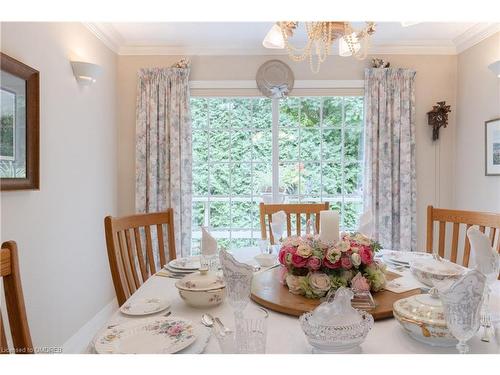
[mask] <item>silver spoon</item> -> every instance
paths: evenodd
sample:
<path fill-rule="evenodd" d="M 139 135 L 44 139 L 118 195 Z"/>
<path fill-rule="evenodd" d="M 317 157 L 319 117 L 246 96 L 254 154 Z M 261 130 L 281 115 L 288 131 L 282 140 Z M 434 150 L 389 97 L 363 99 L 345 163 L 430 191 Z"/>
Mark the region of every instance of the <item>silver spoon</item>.
<path fill-rule="evenodd" d="M 214 321 L 213 317 L 209 314 L 203 313 L 201 319 L 201 323 L 207 327 L 212 328 L 214 325 Z"/>

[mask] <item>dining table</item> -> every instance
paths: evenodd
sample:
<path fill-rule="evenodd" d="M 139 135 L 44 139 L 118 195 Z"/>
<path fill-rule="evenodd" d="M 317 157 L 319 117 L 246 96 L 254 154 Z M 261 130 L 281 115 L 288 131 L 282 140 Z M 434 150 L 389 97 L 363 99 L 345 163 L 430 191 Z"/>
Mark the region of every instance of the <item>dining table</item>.
<path fill-rule="evenodd" d="M 396 319 L 391 318 L 377 320 L 363 343 L 358 347 L 344 353 L 383 354 L 452 354 L 457 353 L 456 347 L 438 347 L 422 343 L 410 337 Z M 166 298 L 170 305 L 170 317 L 177 317 L 187 319 L 196 324 L 201 325 L 201 318 L 203 313 L 209 313 L 230 326 L 235 323 L 232 309 L 227 301 L 215 307 L 201 309 L 188 306 L 181 298 L 175 285 L 177 279 L 163 276 L 152 275 L 126 302 L 132 302 L 136 299 L 151 298 Z M 269 315 L 267 325 L 267 335 L 266 354 L 312 354 L 312 348 L 307 341 L 296 316 L 292 316 L 269 310 Z M 500 354 L 500 338 L 494 338 L 489 342 L 481 342 L 482 327 L 469 342 L 471 354 Z M 108 327 L 135 319 L 144 319 L 144 317 L 136 317 L 126 315 L 117 310 L 106 324 L 97 334 L 86 350 L 90 353 L 95 353 L 94 346 L 94 340 Z M 259 247 L 246 247 L 231 251 L 238 261 L 256 266 L 254 256 L 260 253 Z M 496 281 L 492 288 L 490 303 L 491 309 L 500 313 L 500 281 Z M 202 351 L 205 354 L 220 354 L 221 350 L 214 335 L 210 333 L 208 342 Z M 393 271 L 412 278 L 409 269 Z M 147 316 L 165 316 L 165 311 Z M 255 271 L 264 273 L 265 269 L 260 269 Z M 250 301 L 251 305 L 258 306 L 254 301 Z"/>

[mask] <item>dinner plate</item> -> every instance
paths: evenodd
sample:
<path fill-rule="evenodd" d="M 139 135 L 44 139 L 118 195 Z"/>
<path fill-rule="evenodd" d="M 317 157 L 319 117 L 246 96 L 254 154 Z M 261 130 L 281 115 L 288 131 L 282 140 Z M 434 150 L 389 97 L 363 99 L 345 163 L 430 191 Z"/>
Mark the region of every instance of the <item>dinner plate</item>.
<path fill-rule="evenodd" d="M 382 259 L 386 262 L 396 264 L 409 266 L 410 262 L 414 260 L 421 259 L 431 259 L 432 255 L 428 253 L 422 252 L 395 251 L 389 251 L 384 254 Z"/>
<path fill-rule="evenodd" d="M 107 329 L 99 336 L 95 343 L 95 349 L 97 353 L 102 354 L 170 354 L 178 352 L 186 348 L 195 342 L 196 338 L 194 327 L 190 321 L 182 318 L 166 317 L 154 317 L 145 319 L 128 321 L 117 325 Z"/>
<path fill-rule="evenodd" d="M 194 271 L 199 269 L 201 265 L 200 262 L 200 257 L 198 256 L 194 256 L 192 257 L 187 257 L 179 258 L 171 260 L 168 264 L 168 266 L 174 269 L 181 270 L 189 270 Z"/>
<path fill-rule="evenodd" d="M 167 300 L 163 298 L 141 298 L 143 299 L 138 299 L 127 302 L 120 307 L 120 311 L 125 314 L 134 316 L 147 315 L 159 312 L 164 310 L 168 308 L 169 304 Z"/>
<path fill-rule="evenodd" d="M 197 269 L 195 270 L 186 270 L 178 269 L 171 267 L 168 264 L 164 266 L 164 270 L 165 269 L 170 272 L 176 274 L 184 275 L 193 273 L 197 271 Z"/>

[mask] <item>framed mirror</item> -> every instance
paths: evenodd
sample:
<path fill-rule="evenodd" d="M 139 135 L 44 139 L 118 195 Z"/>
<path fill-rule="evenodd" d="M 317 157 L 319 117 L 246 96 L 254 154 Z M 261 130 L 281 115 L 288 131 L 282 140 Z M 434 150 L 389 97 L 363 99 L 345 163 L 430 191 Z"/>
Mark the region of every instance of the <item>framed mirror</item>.
<path fill-rule="evenodd" d="M 32 68 L 6 55 L 1 52 L 0 71 L 0 190 L 16 190 L 39 189 L 39 72 Z"/>

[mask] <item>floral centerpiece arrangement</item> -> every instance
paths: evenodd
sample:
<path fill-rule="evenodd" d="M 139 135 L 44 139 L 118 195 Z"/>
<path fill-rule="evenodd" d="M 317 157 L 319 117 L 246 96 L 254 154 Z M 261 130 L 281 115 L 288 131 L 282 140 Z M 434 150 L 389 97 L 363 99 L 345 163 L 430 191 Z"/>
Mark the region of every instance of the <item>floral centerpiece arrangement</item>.
<path fill-rule="evenodd" d="M 385 266 L 374 261 L 374 255 L 380 248 L 380 244 L 360 233 L 342 233 L 340 239 L 332 244 L 322 243 L 318 235 L 293 236 L 284 239 L 279 254 L 279 262 L 284 266 L 283 283 L 287 285 L 291 293 L 302 295 L 308 298 L 319 298 L 325 296 L 331 289 L 335 290 L 342 286 L 360 290 L 370 290 L 375 292 L 381 290 L 385 285 Z"/>

